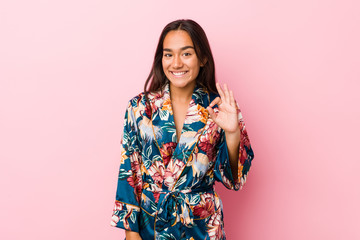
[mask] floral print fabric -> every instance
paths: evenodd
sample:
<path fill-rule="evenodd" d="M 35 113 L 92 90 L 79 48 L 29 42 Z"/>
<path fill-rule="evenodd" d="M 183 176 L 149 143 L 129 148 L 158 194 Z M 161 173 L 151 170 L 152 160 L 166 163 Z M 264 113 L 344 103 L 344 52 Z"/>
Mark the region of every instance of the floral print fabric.
<path fill-rule="evenodd" d="M 168 82 L 162 90 L 148 95 L 153 112 L 145 103 L 144 93 L 139 94 L 130 100 L 126 110 L 124 122 L 124 130 L 121 141 L 121 157 L 116 196 L 111 225 L 117 227 L 138 232 L 143 240 L 152 239 L 182 239 L 187 240 L 206 239 L 215 240 L 226 239 L 224 229 L 222 204 L 221 200 L 213 187 L 215 181 L 220 181 L 226 188 L 237 191 L 244 185 L 254 155 L 240 110 L 237 105 L 238 112 L 239 130 L 241 134 L 238 163 L 238 178 L 234 179 L 232 175 L 229 157 L 226 143 L 225 132 L 212 121 L 206 109 L 210 102 L 218 96 L 197 85 L 194 90 L 191 101 L 188 108 L 179 142 L 177 141 L 175 124 L 171 104 L 169 86 Z M 218 112 L 217 104 L 213 111 Z"/>

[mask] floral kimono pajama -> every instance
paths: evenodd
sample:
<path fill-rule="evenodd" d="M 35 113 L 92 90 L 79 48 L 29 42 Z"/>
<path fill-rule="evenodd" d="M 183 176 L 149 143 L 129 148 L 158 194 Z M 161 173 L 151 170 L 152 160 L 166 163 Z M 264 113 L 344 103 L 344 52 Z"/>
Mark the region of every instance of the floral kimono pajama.
<path fill-rule="evenodd" d="M 237 191 L 241 189 L 246 180 L 251 163 L 254 156 L 240 110 L 237 104 L 239 128 L 241 134 L 238 162 L 238 179 L 233 179 L 225 136 L 225 132 L 210 118 L 206 107 L 219 95 L 211 93 L 198 85 L 194 89 L 181 134 L 179 142 L 177 142 L 175 123 L 171 105 L 169 86 L 168 82 L 161 91 L 149 94 L 149 99 L 153 112 L 145 104 L 144 93 L 139 94 L 130 100 L 125 114 L 123 135 L 121 141 L 121 156 L 115 203 L 112 218 L 111 225 L 116 227 L 138 232 L 143 240 L 155 239 L 214 240 L 226 239 L 224 230 L 222 201 L 214 190 L 214 181 L 220 181 L 226 188 Z M 213 111 L 218 112 L 217 104 Z"/>

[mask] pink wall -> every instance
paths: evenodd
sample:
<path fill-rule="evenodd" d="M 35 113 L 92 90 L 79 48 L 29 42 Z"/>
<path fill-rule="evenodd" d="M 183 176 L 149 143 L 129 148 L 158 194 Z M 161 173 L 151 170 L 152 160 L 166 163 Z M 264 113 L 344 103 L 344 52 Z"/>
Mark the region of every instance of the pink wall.
<path fill-rule="evenodd" d="M 13 0 L 0 2 L 0 155 L 1 217 L 0 238 L 6 240 L 21 239 L 52 240 L 75 239 L 123 239 L 123 231 L 110 226 L 119 162 L 119 144 L 126 101 L 140 92 L 150 69 L 155 48 L 160 32 L 166 23 L 179 18 L 192 18 L 202 25 L 208 35 L 216 62 L 218 81 L 229 83 L 242 110 L 255 156 L 246 186 L 239 192 L 227 191 L 217 183 L 217 189 L 224 202 L 225 228 L 229 239 L 256 240 L 359 239 L 360 197 L 359 177 L 360 159 L 358 155 L 360 111 L 359 105 L 360 55 L 359 12 L 360 4 L 354 0 L 333 1 L 317 0 L 287 1 L 283 0 L 221 1 L 131 1 L 97 0 L 29 1 Z"/>

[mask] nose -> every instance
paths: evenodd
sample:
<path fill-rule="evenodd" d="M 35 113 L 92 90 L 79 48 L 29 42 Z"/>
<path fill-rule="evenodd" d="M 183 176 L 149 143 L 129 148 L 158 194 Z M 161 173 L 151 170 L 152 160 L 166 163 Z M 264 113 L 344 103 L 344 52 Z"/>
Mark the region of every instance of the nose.
<path fill-rule="evenodd" d="M 179 57 L 178 55 L 174 57 L 173 63 L 173 67 L 176 68 L 181 68 L 183 64 L 181 59 L 180 56 Z"/>

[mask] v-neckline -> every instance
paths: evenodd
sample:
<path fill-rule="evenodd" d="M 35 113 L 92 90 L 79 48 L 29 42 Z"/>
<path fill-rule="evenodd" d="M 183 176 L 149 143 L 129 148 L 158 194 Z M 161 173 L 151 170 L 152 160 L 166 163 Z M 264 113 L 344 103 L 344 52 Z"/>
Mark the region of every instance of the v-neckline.
<path fill-rule="evenodd" d="M 167 83 L 160 93 L 160 92 L 154 95 L 153 103 L 156 108 L 156 110 L 152 112 L 151 120 L 152 130 L 156 146 L 159 150 L 159 153 L 162 160 L 158 164 L 162 165 L 165 171 L 174 171 L 180 166 L 181 171 L 176 170 L 176 175 L 180 174 L 196 145 L 204 129 L 208 119 L 208 114 L 206 108 L 210 102 L 210 97 L 208 91 L 202 88 L 198 85 L 194 88 L 191 99 L 188 106 L 179 138 L 179 141 L 177 138 L 176 128 L 170 96 L 170 92 L 169 83 Z M 172 154 L 166 166 L 165 163 L 163 153 L 169 151 L 169 147 L 173 148 Z M 175 130 L 175 135 L 172 133 L 171 128 Z M 170 142 L 175 143 L 173 147 Z M 201 111 L 202 115 L 198 115 Z M 164 128 L 166 132 L 162 132 Z"/>
<path fill-rule="evenodd" d="M 171 104 L 170 105 L 173 119 L 174 123 L 175 131 L 176 135 L 175 140 L 176 138 L 176 144 L 178 144 L 180 142 L 181 136 L 183 132 L 186 119 L 188 115 L 190 106 L 192 101 L 192 97 L 188 102 L 185 113 L 185 117 L 183 119 L 181 127 L 179 134 L 178 135 L 178 131 L 175 119 L 175 114 L 171 98 L 170 100 Z M 177 117 L 179 114 L 180 113 L 177 113 Z"/>
<path fill-rule="evenodd" d="M 185 117 L 183 119 L 182 125 L 180 130 L 179 137 L 178 135 L 177 128 L 175 120 L 175 114 L 172 102 L 171 96 L 170 83 L 168 83 L 168 91 L 170 103 L 169 105 L 171 109 L 170 110 L 171 114 L 172 112 L 172 116 L 174 123 L 176 137 L 175 138 L 176 142 L 174 143 L 178 144 L 180 142 L 181 136 L 183 132 L 185 123 L 188 116 L 190 107 L 193 100 L 193 96 L 197 87 L 197 85 L 195 85 L 191 95 L 190 98 L 190 99 L 186 105 Z"/>

